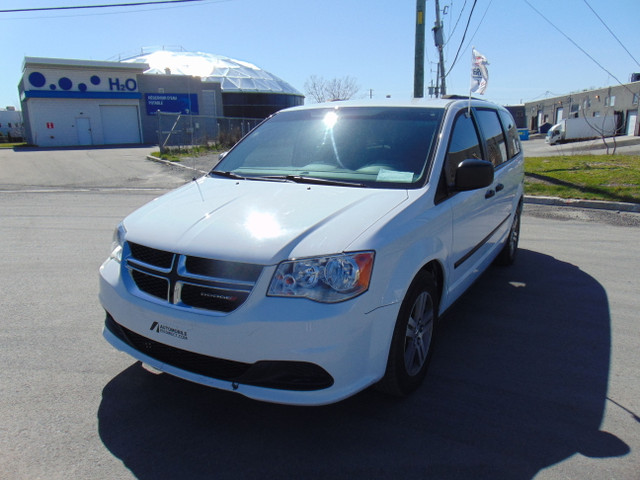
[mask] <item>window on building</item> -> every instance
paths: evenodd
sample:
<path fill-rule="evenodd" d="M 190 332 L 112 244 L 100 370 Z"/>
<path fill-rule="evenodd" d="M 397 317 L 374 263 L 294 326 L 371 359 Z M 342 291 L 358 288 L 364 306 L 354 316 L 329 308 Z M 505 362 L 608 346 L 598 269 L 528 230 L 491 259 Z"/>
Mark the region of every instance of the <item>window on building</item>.
<path fill-rule="evenodd" d="M 633 94 L 632 103 L 634 105 L 638 105 L 639 101 L 638 103 L 639 98 L 638 94 Z"/>

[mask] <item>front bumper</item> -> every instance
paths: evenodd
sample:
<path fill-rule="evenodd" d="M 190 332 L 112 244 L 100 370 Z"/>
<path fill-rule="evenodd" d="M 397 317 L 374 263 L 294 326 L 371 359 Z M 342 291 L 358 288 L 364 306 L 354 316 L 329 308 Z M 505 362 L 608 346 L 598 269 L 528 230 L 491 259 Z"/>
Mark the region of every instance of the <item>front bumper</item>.
<path fill-rule="evenodd" d="M 354 394 L 379 380 L 384 374 L 390 342 L 399 304 L 380 307 L 371 306 L 367 293 L 355 299 L 337 304 L 322 304 L 303 299 L 271 298 L 263 295 L 271 275 L 266 273 L 256 285 L 252 294 L 243 305 L 232 313 L 225 314 L 158 304 L 132 295 L 125 287 L 120 277 L 120 264 L 110 259 L 100 269 L 100 300 L 107 313 L 103 336 L 116 348 L 157 369 L 190 381 L 242 394 L 251 398 L 285 404 L 318 405 L 336 402 Z"/>
<path fill-rule="evenodd" d="M 124 327 L 116 322 L 111 315 L 107 314 L 104 328 L 105 334 L 108 340 L 118 345 L 123 342 L 130 348 L 138 351 L 154 361 L 202 376 L 230 382 L 237 389 L 241 384 L 286 390 L 309 391 L 320 390 L 331 387 L 335 381 L 325 370 L 318 366 L 308 362 L 280 361 L 259 361 L 252 364 L 227 360 L 188 351 L 169 346 L 138 334 Z"/>

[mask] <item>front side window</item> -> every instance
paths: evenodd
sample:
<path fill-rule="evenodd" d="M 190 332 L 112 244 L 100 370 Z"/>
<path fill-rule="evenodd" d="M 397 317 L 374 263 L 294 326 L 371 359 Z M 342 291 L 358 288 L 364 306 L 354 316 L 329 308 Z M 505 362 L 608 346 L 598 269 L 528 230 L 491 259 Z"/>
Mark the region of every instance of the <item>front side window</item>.
<path fill-rule="evenodd" d="M 476 126 L 472 118 L 463 113 L 456 118 L 452 131 L 445 162 L 444 174 L 447 185 L 451 186 L 455 184 L 455 173 L 458 166 L 463 160 L 470 159 L 481 159 L 483 158 Z"/>
<path fill-rule="evenodd" d="M 212 171 L 209 175 L 232 175 L 257 180 L 307 181 L 314 180 L 382 188 L 417 188 L 424 183 L 444 110 L 436 108 L 392 107 L 339 107 L 286 111 L 278 113 L 258 127 L 237 144 Z"/>

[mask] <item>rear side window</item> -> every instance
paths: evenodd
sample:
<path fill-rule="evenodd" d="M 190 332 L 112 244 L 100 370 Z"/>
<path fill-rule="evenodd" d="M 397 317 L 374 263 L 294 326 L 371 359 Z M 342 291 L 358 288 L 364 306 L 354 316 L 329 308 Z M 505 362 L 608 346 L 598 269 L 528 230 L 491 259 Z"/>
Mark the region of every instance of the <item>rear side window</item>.
<path fill-rule="evenodd" d="M 509 112 L 505 111 L 500 111 L 499 113 L 505 130 L 507 134 L 507 147 L 509 158 L 510 159 L 519 154 L 521 150 L 521 146 L 518 131 L 512 116 Z"/>
<path fill-rule="evenodd" d="M 487 150 L 487 159 L 496 167 L 497 167 L 508 160 L 507 144 L 498 115 L 497 110 L 477 109 L 476 114 L 482 132 L 486 140 Z"/>

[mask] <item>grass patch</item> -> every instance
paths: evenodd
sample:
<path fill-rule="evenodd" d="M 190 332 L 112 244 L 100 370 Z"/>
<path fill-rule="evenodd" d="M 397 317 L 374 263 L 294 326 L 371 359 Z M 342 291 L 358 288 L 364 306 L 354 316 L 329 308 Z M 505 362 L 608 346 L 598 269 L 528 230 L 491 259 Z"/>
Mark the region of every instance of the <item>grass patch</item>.
<path fill-rule="evenodd" d="M 209 146 L 196 146 L 187 148 L 185 147 L 170 147 L 165 150 L 165 152 L 155 151 L 151 153 L 152 156 L 174 162 L 180 162 L 185 159 L 207 155 L 215 155 L 227 150 L 229 149 L 223 146 L 218 144 L 214 144 Z"/>
<path fill-rule="evenodd" d="M 565 198 L 640 203 L 640 156 L 614 155 L 573 155 L 575 156 L 525 157 L 525 191 L 527 195 L 550 196 Z"/>
<path fill-rule="evenodd" d="M 19 142 L 21 143 L 0 143 L 0 148 L 4 148 L 11 149 L 18 147 L 22 147 L 27 146 L 27 144 L 23 142 Z"/>

